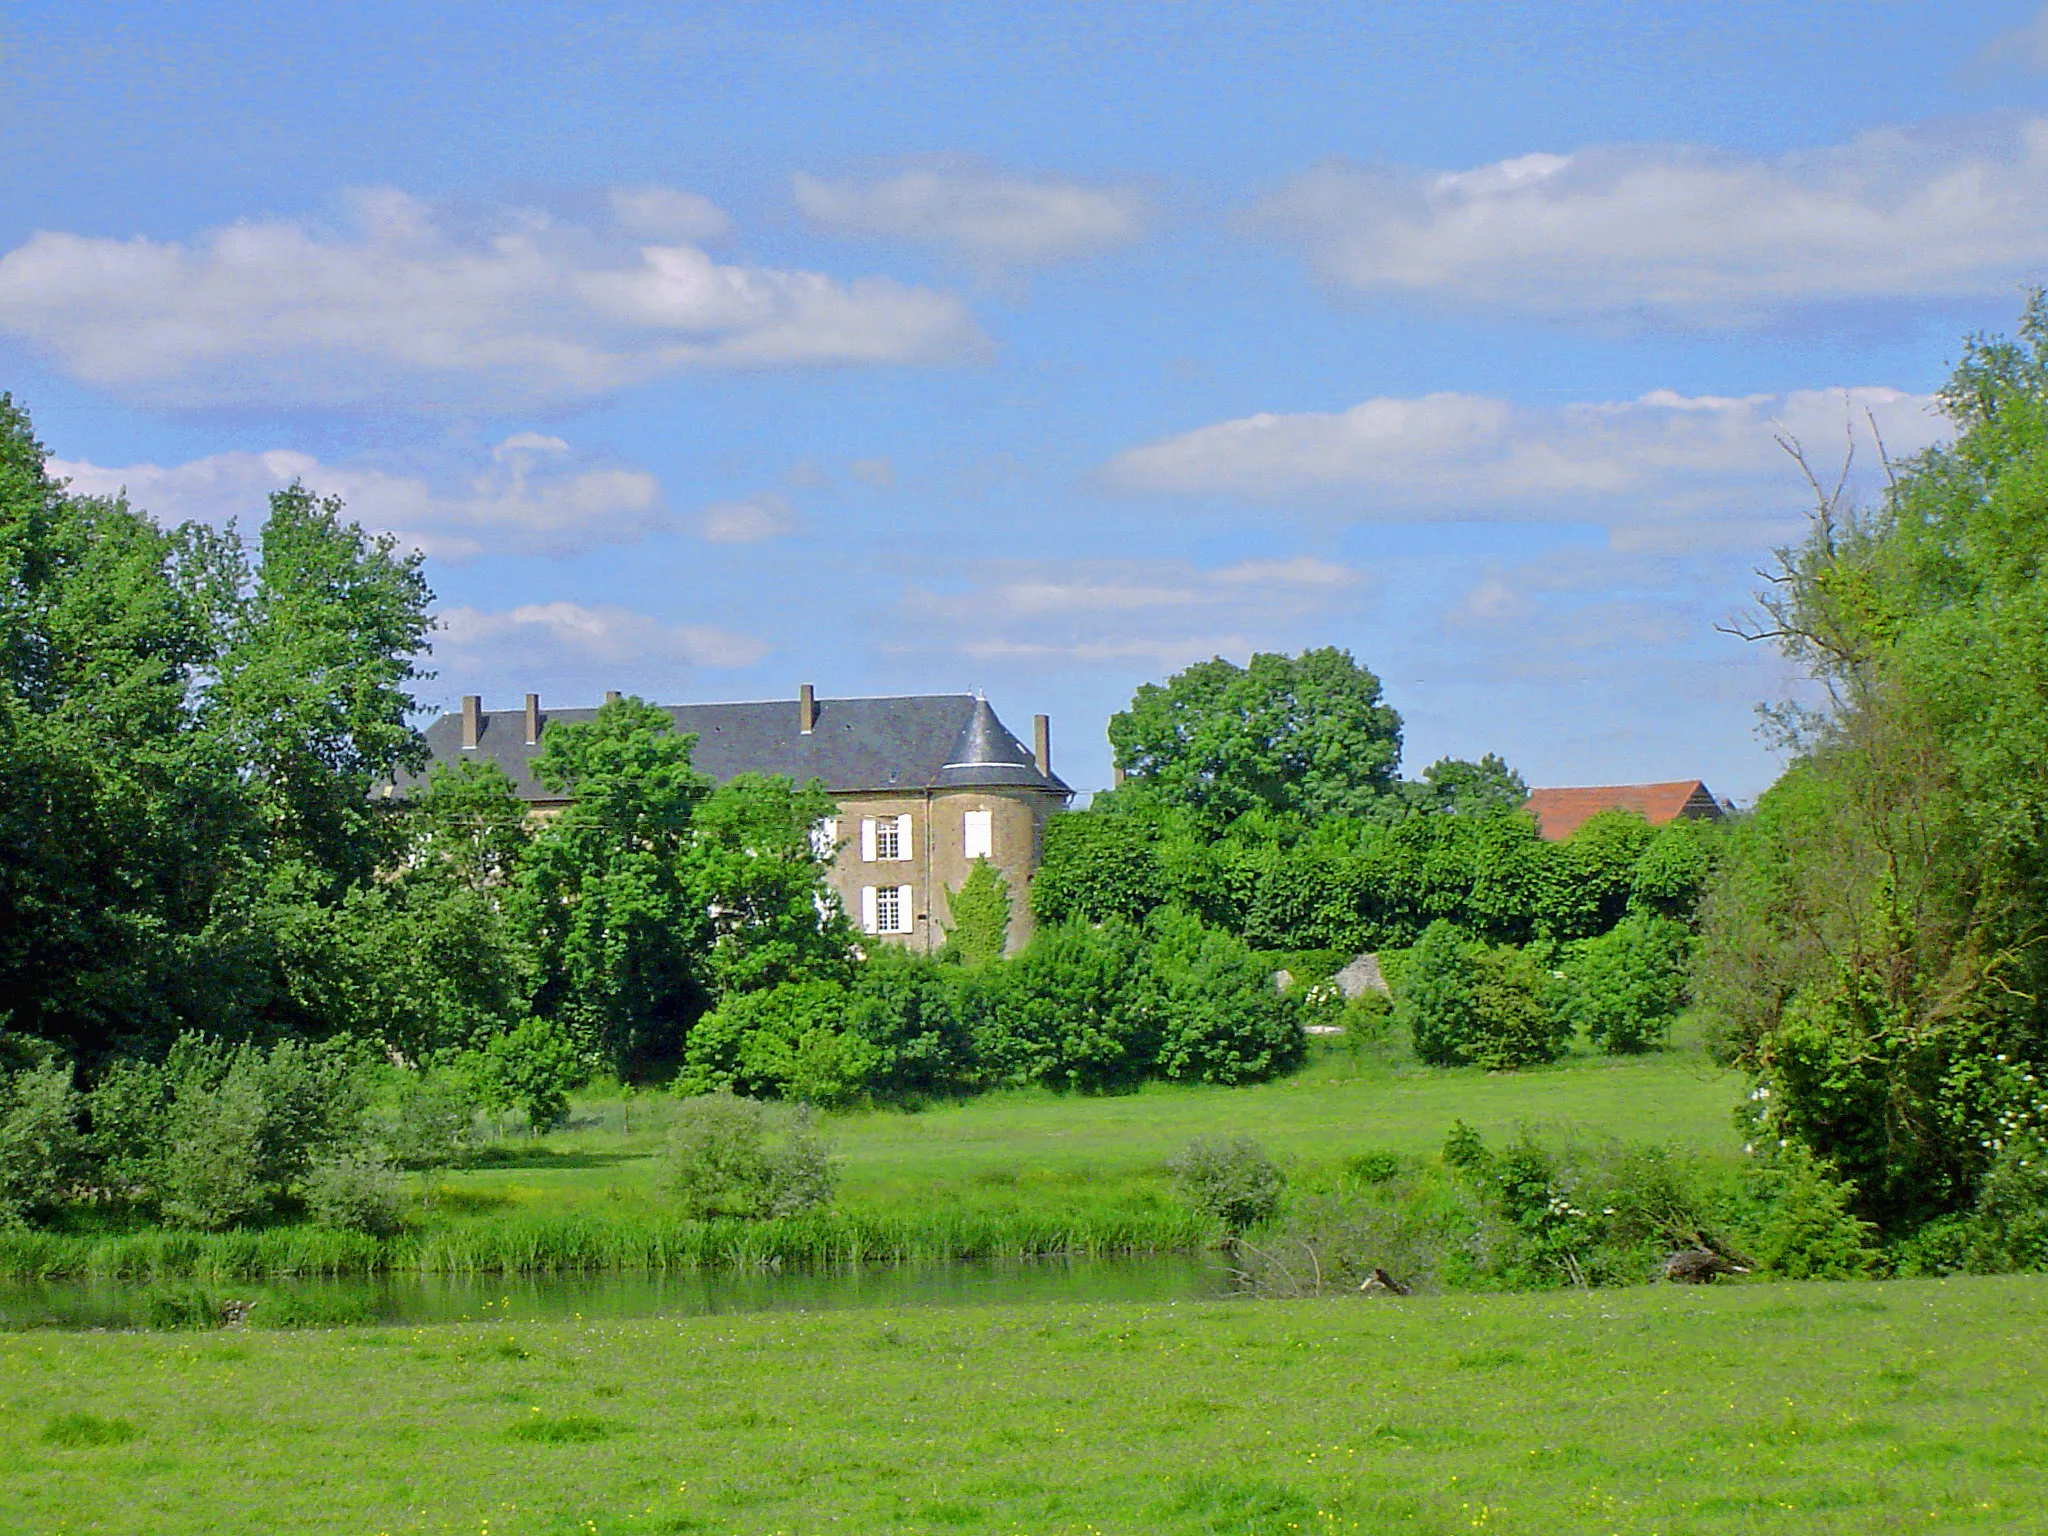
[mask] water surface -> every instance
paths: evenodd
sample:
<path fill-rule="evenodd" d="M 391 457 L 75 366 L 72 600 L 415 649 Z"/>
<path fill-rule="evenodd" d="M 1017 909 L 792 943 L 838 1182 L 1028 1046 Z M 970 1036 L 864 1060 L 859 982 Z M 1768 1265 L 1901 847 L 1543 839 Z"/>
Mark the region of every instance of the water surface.
<path fill-rule="evenodd" d="M 1227 1293 L 1229 1276 L 1219 1258 L 1178 1253 L 1107 1258 L 1065 1258 L 846 1268 L 793 1272 L 542 1275 L 387 1275 L 364 1278 L 210 1282 L 36 1281 L 0 1283 L 0 1329 L 130 1329 L 163 1322 L 165 1300 L 202 1292 L 211 1299 L 253 1301 L 252 1323 L 289 1315 L 310 1321 L 416 1324 L 503 1319 L 536 1321 L 925 1306 L 1194 1299 Z"/>

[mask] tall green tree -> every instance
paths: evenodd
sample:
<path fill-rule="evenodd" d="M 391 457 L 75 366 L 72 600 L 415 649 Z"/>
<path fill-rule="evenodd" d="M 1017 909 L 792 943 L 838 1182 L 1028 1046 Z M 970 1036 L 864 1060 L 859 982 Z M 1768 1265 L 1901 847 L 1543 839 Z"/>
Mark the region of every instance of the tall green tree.
<path fill-rule="evenodd" d="M 410 687 L 425 676 L 416 665 L 431 627 L 430 592 L 420 571 L 421 557 L 346 520 L 339 498 L 320 498 L 296 484 L 272 496 L 256 562 L 232 615 L 209 712 L 251 771 L 250 788 L 267 834 L 269 859 L 298 858 L 323 875 L 335 891 L 370 878 L 396 852 L 396 822 L 371 801 L 372 786 L 426 763 L 425 743 L 408 719 L 419 707 Z"/>
<path fill-rule="evenodd" d="M 1131 785 L 1197 812 L 1213 827 L 1256 808 L 1313 817 L 1361 815 L 1395 787 L 1401 752 L 1401 717 L 1383 701 L 1380 679 L 1344 650 L 1326 646 L 1294 657 L 1260 652 L 1243 669 L 1221 657 L 1193 665 L 1161 685 L 1143 684 L 1128 709 L 1112 717 L 1108 729 L 1117 764 Z"/>
<path fill-rule="evenodd" d="M 2013 340 L 1973 337 L 1940 401 L 1958 435 L 1900 467 L 1879 506 L 1862 515 L 1824 496 L 1803 542 L 1783 550 L 1755 637 L 1776 641 L 1826 688 L 1824 710 L 1780 715 L 1799 753 L 1793 767 L 1728 841 L 1709 905 L 1701 983 L 1729 1054 L 1759 1077 L 1765 1145 L 1789 1136 L 1829 1160 L 1855 1185 L 1859 1212 L 1895 1230 L 1971 1202 L 2010 1145 L 2042 1145 L 2027 1076 L 2048 1069 L 2048 304 L 2036 293 Z"/>
<path fill-rule="evenodd" d="M 561 1023 L 622 1075 L 639 1075 L 679 1056 L 688 1027 L 709 1001 L 709 989 L 691 955 L 704 915 L 689 881 L 693 815 L 711 786 L 690 764 L 694 735 L 676 735 L 667 712 L 630 696 L 605 703 L 589 724 L 551 724 L 532 766 L 536 778 L 571 801 L 536 832 L 521 883 L 517 913 L 536 962 L 535 1010 Z"/>

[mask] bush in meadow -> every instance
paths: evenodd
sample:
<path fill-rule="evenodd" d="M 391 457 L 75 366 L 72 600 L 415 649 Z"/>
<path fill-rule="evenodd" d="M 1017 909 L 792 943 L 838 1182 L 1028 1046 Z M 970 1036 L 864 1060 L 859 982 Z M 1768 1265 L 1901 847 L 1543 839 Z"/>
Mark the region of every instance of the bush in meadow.
<path fill-rule="evenodd" d="M 1244 1137 L 1228 1139 L 1198 1139 L 1187 1146 L 1167 1166 L 1177 1189 L 1194 1209 L 1219 1223 L 1228 1234 L 1237 1235 L 1271 1218 L 1277 1209 L 1286 1177 L 1260 1143 Z"/>
<path fill-rule="evenodd" d="M 1693 942 L 1686 926 L 1669 918 L 1641 912 L 1631 914 L 1604 935 L 1571 945 L 1564 962 L 1563 1010 L 1592 1043 L 1612 1054 L 1638 1053 L 1663 1044 L 1688 999 L 1687 967 Z"/>
<path fill-rule="evenodd" d="M 392 1161 L 401 1168 L 420 1171 L 440 1169 L 462 1162 L 471 1150 L 476 1105 L 473 1085 L 448 1072 L 399 1072 L 397 1079 L 395 1113 L 385 1132 L 385 1143 Z"/>
<path fill-rule="evenodd" d="M 302 1185 L 307 1212 L 318 1225 L 334 1230 L 361 1232 L 373 1236 L 389 1236 L 400 1230 L 402 1224 L 398 1171 L 388 1160 L 369 1152 L 348 1152 L 322 1160 L 312 1167 Z"/>
<path fill-rule="evenodd" d="M 80 1169 L 84 1148 L 78 1125 L 81 1100 L 72 1085 L 69 1068 L 53 1061 L 0 1078 L 0 1226 L 19 1224 L 49 1213 L 58 1203 L 66 1184 Z"/>
<path fill-rule="evenodd" d="M 728 1091 L 744 1096 L 780 1098 L 834 1107 L 853 1102 L 867 1092 L 881 1062 L 880 1050 L 846 1027 L 853 994 L 836 980 L 791 982 L 760 991 L 729 993 L 692 1027 L 686 1046 L 685 1064 L 676 1082 L 678 1092 L 698 1095 Z"/>
<path fill-rule="evenodd" d="M 1148 985 L 1143 1003 L 1158 1041 L 1154 1058 L 1158 1073 L 1166 1078 L 1230 1084 L 1265 1080 L 1298 1065 L 1306 1049 L 1299 1001 L 1274 989 L 1269 966 L 1240 939 L 1179 911 L 1162 911 L 1149 923 Z"/>
<path fill-rule="evenodd" d="M 1448 922 L 1432 922 L 1409 957 L 1395 1015 L 1410 1030 L 1417 1058 L 1430 1065 L 1473 1065 L 1500 1071 L 1555 1060 L 1565 1051 L 1572 1025 L 1546 1003 L 1545 977 L 1529 952 L 1508 947 L 1487 947 L 1468 939 Z"/>
<path fill-rule="evenodd" d="M 808 1115 L 801 1111 L 778 1145 L 769 1146 L 761 1105 L 724 1092 L 686 1100 L 663 1152 L 662 1184 L 688 1218 L 703 1220 L 724 1215 L 752 1219 L 792 1215 L 829 1205 L 836 1188 L 836 1176 L 827 1146 L 810 1131 Z"/>

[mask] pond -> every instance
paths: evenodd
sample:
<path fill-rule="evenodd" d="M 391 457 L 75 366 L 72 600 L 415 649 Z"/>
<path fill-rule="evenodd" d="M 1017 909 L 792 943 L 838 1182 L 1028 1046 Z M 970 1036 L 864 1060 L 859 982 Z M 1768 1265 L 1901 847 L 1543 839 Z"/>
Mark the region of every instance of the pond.
<path fill-rule="evenodd" d="M 1061 1258 L 922 1266 L 881 1266 L 797 1272 L 543 1275 L 387 1275 L 358 1279 L 180 1282 L 60 1281 L 0 1282 L 0 1332 L 33 1329 L 134 1329 L 189 1321 L 194 1302 L 251 1301 L 253 1323 L 405 1325 L 480 1320 L 536 1321 L 884 1307 L 1194 1299 L 1227 1294 L 1231 1284 L 1223 1261 L 1215 1255 L 1157 1254 L 1115 1258 Z"/>

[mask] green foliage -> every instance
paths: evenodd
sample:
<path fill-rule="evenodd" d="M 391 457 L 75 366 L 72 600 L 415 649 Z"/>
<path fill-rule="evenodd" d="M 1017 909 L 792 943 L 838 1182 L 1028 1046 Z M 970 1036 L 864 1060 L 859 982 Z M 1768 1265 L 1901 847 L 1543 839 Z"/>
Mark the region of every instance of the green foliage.
<path fill-rule="evenodd" d="M 54 1062 L 0 1079 L 0 1225 L 14 1224 L 48 1213 L 58 1204 L 69 1180 L 82 1169 L 84 1146 L 79 1130 L 81 1101 L 72 1084 L 70 1069 Z"/>
<path fill-rule="evenodd" d="M 461 1163 L 471 1151 L 477 1101 L 475 1082 L 451 1072 L 402 1072 L 395 1078 L 393 1118 L 384 1133 L 384 1142 L 392 1160 L 401 1168 L 432 1171 Z"/>
<path fill-rule="evenodd" d="M 1446 1135 L 1441 1152 L 1442 1159 L 1447 1166 L 1462 1173 L 1475 1173 L 1490 1167 L 1491 1157 L 1479 1132 L 1459 1118 Z"/>
<path fill-rule="evenodd" d="M 1186 913 L 1168 912 L 1156 916 L 1151 932 L 1148 1013 L 1155 1022 L 1157 1070 L 1167 1078 L 1233 1084 L 1270 1078 L 1299 1064 L 1305 1043 L 1297 1000 L 1278 993 L 1270 983 L 1270 967 L 1237 937 L 1206 927 Z"/>
<path fill-rule="evenodd" d="M 1142 818 L 1093 812 L 1055 814 L 1046 825 L 1041 862 L 1031 883 L 1032 911 L 1041 924 L 1056 925 L 1074 921 L 1100 923 L 1115 919 L 1138 922 L 1166 898 L 1166 879 L 1153 847 L 1153 831 Z"/>
<path fill-rule="evenodd" d="M 700 910 L 712 915 L 699 946 L 707 984 L 719 996 L 802 980 L 847 978 L 854 936 L 825 884 L 826 864 L 813 845 L 812 827 L 835 811 L 835 803 L 819 782 L 800 788 L 784 778 L 742 773 L 710 793 L 692 815 L 687 886 Z"/>
<path fill-rule="evenodd" d="M 1432 924 L 1415 947 L 1396 1005 L 1396 1020 L 1410 1031 L 1417 1057 L 1429 1065 L 1468 1065 L 1503 1070 L 1555 1060 L 1565 1049 L 1571 1025 L 1547 1005 L 1544 979 L 1529 953 L 1505 947 L 1491 948 L 1471 942 L 1446 922 Z"/>
<path fill-rule="evenodd" d="M 1168 1164 L 1169 1172 L 1183 1198 L 1201 1214 L 1221 1224 L 1227 1233 L 1240 1234 L 1270 1219 L 1276 1211 L 1286 1181 L 1283 1172 L 1261 1145 L 1247 1137 L 1224 1139 L 1200 1139 L 1190 1143 Z"/>
<path fill-rule="evenodd" d="M 1403 786 L 1404 797 L 1413 810 L 1426 814 L 1485 816 L 1519 811 L 1530 795 L 1524 779 L 1496 754 L 1488 753 L 1477 762 L 1445 758 L 1426 768 L 1420 781 Z"/>
<path fill-rule="evenodd" d="M 1142 931 L 1117 918 L 1097 927 L 1076 922 L 1040 928 L 1029 948 L 985 981 L 977 1046 L 986 1070 L 998 1081 L 1035 1082 L 1089 1092 L 1128 1090 L 1147 1075 L 1158 1055 L 1158 1020 L 1143 1006 L 1150 983 Z"/>
<path fill-rule="evenodd" d="M 304 1181 L 303 1192 L 307 1211 L 318 1225 L 335 1230 L 360 1232 L 372 1236 L 389 1236 L 402 1228 L 398 1170 L 385 1158 L 369 1152 L 344 1152 L 313 1164 Z"/>
<path fill-rule="evenodd" d="M 1367 1184 L 1381 1185 L 1389 1183 L 1402 1173 L 1403 1162 L 1399 1154 L 1386 1151 L 1376 1151 L 1352 1155 L 1344 1160 L 1346 1171 Z"/>
<path fill-rule="evenodd" d="M 914 957 L 896 946 L 882 945 L 857 969 L 846 1013 L 846 1032 L 859 1043 L 854 1059 L 864 1060 L 867 1088 L 881 1096 L 910 1100 L 965 1091 L 974 1081 L 974 1047 L 971 1029 L 960 1008 L 961 980 L 955 969 Z"/>
<path fill-rule="evenodd" d="M 689 1036 L 685 1066 L 677 1081 L 678 1091 L 697 1095 L 728 1091 L 748 1097 L 776 1097 L 834 1107 L 852 1103 L 866 1093 L 882 1067 L 880 1049 L 846 1026 L 853 995 L 838 981 L 790 982 L 767 990 L 730 994 L 711 1012 L 700 1018 Z"/>
<path fill-rule="evenodd" d="M 1197 813 L 1213 828 L 1255 807 L 1319 817 L 1363 814 L 1392 789 L 1400 757 L 1401 717 L 1382 700 L 1380 680 L 1343 650 L 1322 647 L 1294 657 L 1259 653 L 1243 669 L 1220 657 L 1191 666 L 1162 685 L 1141 685 L 1128 710 L 1111 717 L 1108 730 L 1116 761 L 1134 788 Z"/>
<path fill-rule="evenodd" d="M 1855 1213 L 1899 1234 L 1965 1211 L 1984 1196 L 2002 1101 L 2000 1060 L 2048 1060 L 2048 712 L 2048 525 L 2039 514 L 2048 467 L 2048 301 L 2032 295 L 2015 339 L 1971 338 L 1940 401 L 1958 435 L 1902 466 L 1877 508 L 1857 513 L 1830 500 L 1817 508 L 1807 538 L 1782 552 L 1760 626 L 1826 687 L 1831 707 L 1819 716 L 1781 715 L 1800 755 L 1729 842 L 1709 905 L 1700 977 L 1722 1049 L 1768 1089 L 1783 1133 L 1807 1145 L 1855 1188 Z"/>
<path fill-rule="evenodd" d="M 569 1111 L 568 1092 L 590 1079 L 591 1060 L 568 1030 L 547 1018 L 530 1018 L 508 1033 L 493 1038 L 485 1049 L 464 1059 L 462 1068 L 469 1078 L 478 1103 L 493 1110 L 517 1108 L 535 1131 L 549 1129 L 565 1120 Z"/>
<path fill-rule="evenodd" d="M 1760 1268 L 1794 1279 L 1854 1279 L 1870 1274 L 1877 1257 L 1872 1244 L 1876 1228 L 1853 1214 L 1855 1193 L 1797 1142 L 1779 1150 L 1752 1174 L 1765 1208 L 1749 1237 L 1749 1246 Z"/>
<path fill-rule="evenodd" d="M 685 1034 L 705 1002 L 706 981 L 691 967 L 692 939 L 700 937 L 706 918 L 688 879 L 693 813 L 708 792 L 708 782 L 690 766 L 694 737 L 676 735 L 666 712 L 631 697 L 605 703 L 589 724 L 550 726 L 531 768 L 540 782 L 575 799 L 535 833 L 516 908 L 538 963 L 535 1010 L 589 1044 L 623 1078 L 679 1055 Z"/>
<path fill-rule="evenodd" d="M 1663 1044 L 1688 998 L 1687 969 L 1692 944 L 1685 926 L 1666 918 L 1636 912 L 1605 934 L 1573 945 L 1566 956 L 1563 1007 L 1572 1024 L 1603 1050 L 1617 1055 L 1638 1052 Z"/>
<path fill-rule="evenodd" d="M 129 1108 L 146 1114 L 146 1134 L 159 1139 L 160 1151 L 147 1167 L 163 1217 L 172 1224 L 210 1232 L 245 1223 L 269 1213 L 277 1200 L 299 1183 L 315 1161 L 361 1144 L 367 1087 L 361 1056 L 344 1041 L 309 1045 L 283 1041 L 266 1052 L 248 1045 L 231 1047 L 189 1035 L 180 1038 L 160 1075 L 160 1098 L 151 1107 L 127 1086 Z"/>
<path fill-rule="evenodd" d="M 1713 875 L 1718 832 L 1713 823 L 1683 817 L 1657 827 L 1630 870 L 1629 911 L 1651 914 L 1682 922 L 1693 922 Z"/>
<path fill-rule="evenodd" d="M 254 558 L 238 535 L 189 525 L 165 531 L 121 501 L 73 496 L 51 481 L 24 413 L 0 396 L 0 847 L 0 988 L 18 1029 L 53 1042 L 88 1067 L 114 1049 L 160 1054 L 178 1032 L 327 1034 L 349 1023 L 323 1011 L 336 997 L 306 988 L 312 969 L 293 966 L 286 920 L 332 909 L 393 860 L 397 821 L 372 804 L 372 786 L 423 760 L 423 744 L 408 723 L 430 598 L 413 557 L 341 520 L 339 506 L 292 487 L 275 495 Z"/>
<path fill-rule="evenodd" d="M 979 858 L 959 889 L 948 894 L 951 923 L 946 942 L 946 954 L 968 965 L 979 965 L 1003 958 L 1007 946 L 1011 907 L 1007 884 L 986 858 Z"/>
<path fill-rule="evenodd" d="M 700 1220 L 721 1216 L 757 1219 L 791 1216 L 830 1205 L 836 1186 L 836 1174 L 826 1145 L 812 1133 L 801 1113 L 776 1146 L 767 1145 L 761 1106 L 726 1093 L 688 1099 L 664 1150 L 664 1187 L 687 1217 Z"/>

